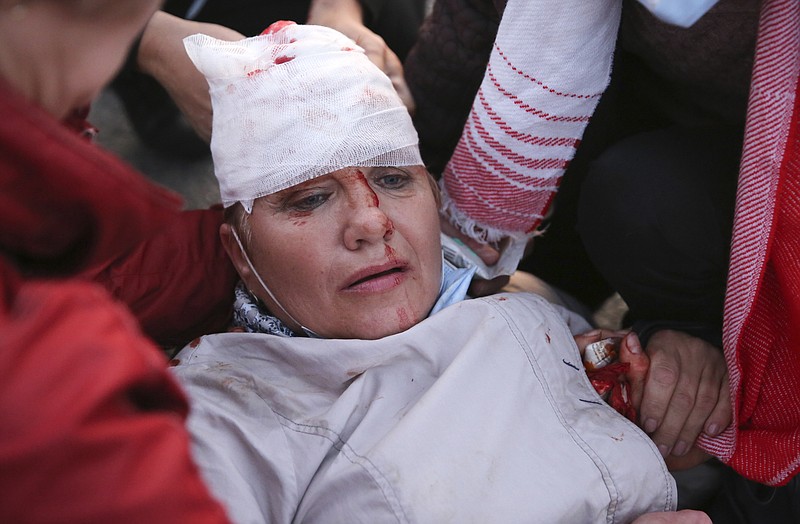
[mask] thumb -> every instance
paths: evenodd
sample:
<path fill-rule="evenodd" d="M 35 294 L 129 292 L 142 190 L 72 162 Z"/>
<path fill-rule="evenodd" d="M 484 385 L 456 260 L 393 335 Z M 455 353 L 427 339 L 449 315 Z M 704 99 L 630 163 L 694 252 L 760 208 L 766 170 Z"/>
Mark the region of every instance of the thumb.
<path fill-rule="evenodd" d="M 649 358 L 644 352 L 638 337 L 635 332 L 631 331 L 622 340 L 620 346 L 619 361 L 630 365 L 626 377 L 630 386 L 631 399 L 633 407 L 638 411 L 643 397 L 644 389 L 650 362 Z"/>

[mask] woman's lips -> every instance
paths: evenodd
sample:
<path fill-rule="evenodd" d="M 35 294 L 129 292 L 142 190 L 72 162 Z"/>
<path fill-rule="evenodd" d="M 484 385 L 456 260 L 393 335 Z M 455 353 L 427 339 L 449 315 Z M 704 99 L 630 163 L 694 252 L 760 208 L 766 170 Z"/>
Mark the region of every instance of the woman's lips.
<path fill-rule="evenodd" d="M 351 282 L 342 289 L 345 291 L 372 292 L 386 291 L 399 285 L 406 278 L 407 266 L 403 264 L 392 263 L 378 266 L 373 266 L 359 271 L 352 275 L 347 281 Z"/>

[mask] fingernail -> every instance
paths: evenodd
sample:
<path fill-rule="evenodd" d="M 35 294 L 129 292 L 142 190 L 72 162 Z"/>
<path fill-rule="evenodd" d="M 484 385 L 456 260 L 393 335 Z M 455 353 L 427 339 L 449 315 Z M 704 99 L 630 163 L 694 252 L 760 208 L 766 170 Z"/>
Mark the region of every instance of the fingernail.
<path fill-rule="evenodd" d="M 669 454 L 670 450 L 668 446 L 661 444 L 663 445 L 658 445 L 658 449 L 662 457 L 666 458 Z"/>
<path fill-rule="evenodd" d="M 682 441 L 678 441 L 674 447 L 672 451 L 672 454 L 676 456 L 683 456 L 688 450 L 688 446 L 686 442 Z"/>
<path fill-rule="evenodd" d="M 656 420 L 651 418 L 649 418 L 645 420 L 644 425 L 644 431 L 649 434 L 655 431 L 658 425 Z"/>
<path fill-rule="evenodd" d="M 712 436 L 716 436 L 718 434 L 719 428 L 717 424 L 711 423 L 708 427 L 706 431 L 706 433 Z"/>
<path fill-rule="evenodd" d="M 629 351 L 633 354 L 642 354 L 642 348 L 638 337 L 635 332 L 630 332 L 627 336 L 627 344 Z"/>

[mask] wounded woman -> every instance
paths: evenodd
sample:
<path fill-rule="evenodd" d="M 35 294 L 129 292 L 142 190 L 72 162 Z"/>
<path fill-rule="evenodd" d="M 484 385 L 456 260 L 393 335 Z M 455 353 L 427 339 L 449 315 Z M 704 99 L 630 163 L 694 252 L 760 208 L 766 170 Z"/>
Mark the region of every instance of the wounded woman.
<path fill-rule="evenodd" d="M 473 270 L 451 266 L 442 256 L 436 188 L 421 161 L 410 116 L 387 79 L 352 41 L 328 28 L 279 23 L 257 37 L 227 43 L 197 34 L 185 41 L 190 56 L 209 82 L 214 113 L 212 153 L 228 220 L 220 229 L 222 242 L 242 279 L 235 298 L 237 332 L 203 336 L 179 352 L 172 369 L 190 394 L 193 453 L 211 489 L 235 522 L 629 522 L 647 513 L 675 510 L 676 488 L 660 454 L 646 434 L 602 401 L 588 380 L 574 334 L 590 328 L 583 320 L 533 294 L 519 293 L 465 299 Z M 659 517 L 698 517 L 681 513 Z"/>

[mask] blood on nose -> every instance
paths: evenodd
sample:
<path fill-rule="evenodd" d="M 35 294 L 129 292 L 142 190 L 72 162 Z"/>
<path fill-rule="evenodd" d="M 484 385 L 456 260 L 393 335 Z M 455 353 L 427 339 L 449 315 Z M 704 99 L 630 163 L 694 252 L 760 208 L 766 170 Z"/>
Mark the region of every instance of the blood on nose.
<path fill-rule="evenodd" d="M 370 185 L 365 175 L 361 170 L 357 170 L 355 174 L 350 177 L 352 181 L 365 189 L 364 193 L 365 195 L 365 205 L 373 207 L 378 207 L 380 203 L 378 196 Z"/>
<path fill-rule="evenodd" d="M 364 172 L 359 169 L 353 174 L 347 176 L 347 179 L 357 187 L 361 189 L 364 194 L 364 204 L 369 208 L 378 208 L 380 205 L 379 197 L 369 183 Z M 394 232 L 394 227 L 393 223 L 388 216 L 383 215 L 381 226 L 382 226 L 386 234 L 390 234 Z"/>

